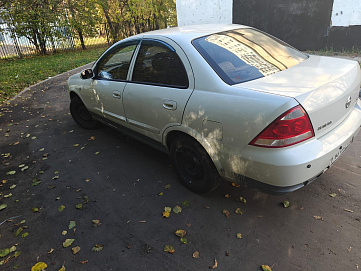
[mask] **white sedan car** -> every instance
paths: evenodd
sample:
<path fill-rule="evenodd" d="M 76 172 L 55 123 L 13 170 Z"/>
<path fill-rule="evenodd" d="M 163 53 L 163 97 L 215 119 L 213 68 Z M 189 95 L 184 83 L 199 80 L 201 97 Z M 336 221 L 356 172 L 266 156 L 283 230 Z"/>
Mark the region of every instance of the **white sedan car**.
<path fill-rule="evenodd" d="M 169 153 L 173 164 L 183 184 L 193 191 L 200 193 L 206 193 L 216 188 L 222 178 L 226 180 L 257 188 L 269 192 L 286 193 L 305 186 L 326 171 L 340 156 L 352 142 L 361 128 L 361 103 L 359 96 L 361 77 L 360 67 L 358 62 L 335 58 L 307 55 L 279 40 L 254 28 L 238 25 L 202 25 L 158 30 L 130 37 L 113 45 L 94 63 L 93 67 L 69 78 L 68 87 L 71 100 L 70 109 L 73 118 L 82 128 L 91 129 L 98 127 L 99 122 L 105 123 Z"/>

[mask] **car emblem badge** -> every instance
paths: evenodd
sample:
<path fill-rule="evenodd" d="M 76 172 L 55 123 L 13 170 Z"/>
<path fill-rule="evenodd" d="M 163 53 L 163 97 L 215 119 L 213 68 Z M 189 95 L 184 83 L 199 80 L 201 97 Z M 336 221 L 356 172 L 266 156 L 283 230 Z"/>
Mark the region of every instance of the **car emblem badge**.
<path fill-rule="evenodd" d="M 351 103 L 351 96 L 349 96 L 345 105 L 346 109 L 349 108 L 349 107 Z"/>

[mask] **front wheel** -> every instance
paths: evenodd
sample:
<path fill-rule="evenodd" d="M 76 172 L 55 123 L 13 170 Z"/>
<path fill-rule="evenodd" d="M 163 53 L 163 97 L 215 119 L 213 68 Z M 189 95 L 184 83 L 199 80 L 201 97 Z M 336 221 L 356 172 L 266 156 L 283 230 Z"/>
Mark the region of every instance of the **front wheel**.
<path fill-rule="evenodd" d="M 80 126 L 85 129 L 95 129 L 99 127 L 99 122 L 96 120 L 94 120 L 84 104 L 78 96 L 74 96 L 71 100 L 70 107 L 70 111 L 73 118 L 76 123 Z"/>
<path fill-rule="evenodd" d="M 212 191 L 219 185 L 220 177 L 217 170 L 208 154 L 199 143 L 190 137 L 183 136 L 177 138 L 172 142 L 170 154 L 172 162 L 183 184 L 189 189 L 194 192 L 203 194 Z"/>

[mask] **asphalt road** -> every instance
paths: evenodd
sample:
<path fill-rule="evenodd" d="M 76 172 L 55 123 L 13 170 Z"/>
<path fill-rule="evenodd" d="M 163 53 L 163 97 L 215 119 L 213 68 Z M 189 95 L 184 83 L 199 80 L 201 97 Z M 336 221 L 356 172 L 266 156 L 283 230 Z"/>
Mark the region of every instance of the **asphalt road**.
<path fill-rule="evenodd" d="M 48 264 L 47 270 L 59 270 L 63 265 L 68 270 L 207 270 L 217 262 L 216 270 L 261 270 L 261 265 L 269 265 L 273 271 L 312 270 L 361 270 L 361 177 L 361 134 L 330 170 L 308 186 L 295 192 L 281 196 L 269 195 L 247 189 L 234 187 L 225 182 L 215 191 L 202 197 L 189 191 L 180 184 L 167 156 L 139 142 L 106 127 L 92 131 L 84 130 L 77 126 L 69 114 L 69 98 L 66 91 L 66 80 L 72 71 L 32 87 L 9 104 L 0 106 L 0 205 L 7 204 L 6 208 L 0 211 L 0 255 L 3 249 L 14 247 L 22 253 L 17 257 L 10 257 L 14 252 L 0 259 L 5 261 L 0 270 L 30 270 L 38 261 Z M 182 206 L 182 211 L 177 214 L 172 211 L 169 218 L 162 218 L 164 207 Z M 174 232 L 181 229 L 186 231 L 187 244 L 183 244 Z M 165 245 L 172 245 L 176 251 L 172 254 L 163 251 Z M 63 242 L 67 239 L 75 239 L 71 246 L 63 248 Z M 95 245 L 102 245 L 104 250 L 97 252 L 91 251 Z M 290 202 L 290 208 L 285 208 L 281 203 L 286 200 Z M 96 228 L 91 220 L 100 220 L 101 224 Z M 74 255 L 71 250 L 75 247 L 80 247 L 80 251 Z M 75 228 L 69 229 L 70 220 L 76 222 Z M 244 214 L 235 214 L 236 208 L 241 208 Z M 192 256 L 197 250 L 201 256 L 197 259 Z M 241 197 L 247 200 L 245 204 L 236 200 Z M 57 209 L 62 205 L 66 208 L 62 212 Z M 76 209 L 76 205 L 81 203 L 83 209 Z M 226 216 L 222 210 L 228 210 L 230 214 Z M 23 231 L 14 236 L 20 227 Z M 12 171 L 17 171 L 12 175 L 5 175 Z M 38 212 L 33 212 L 31 208 L 38 208 Z M 17 218 L 1 223 L 11 217 Z M 237 238 L 238 233 L 242 233 L 242 238 Z"/>

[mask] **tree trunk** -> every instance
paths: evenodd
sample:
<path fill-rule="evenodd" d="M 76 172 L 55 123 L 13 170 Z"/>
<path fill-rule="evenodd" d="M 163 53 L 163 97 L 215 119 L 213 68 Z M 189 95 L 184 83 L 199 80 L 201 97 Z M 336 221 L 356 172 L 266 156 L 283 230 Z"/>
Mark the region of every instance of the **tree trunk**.
<path fill-rule="evenodd" d="M 81 44 L 83 50 L 85 50 L 86 49 L 83 37 L 83 34 L 81 29 L 77 29 L 77 30 Z"/>
<path fill-rule="evenodd" d="M 107 23 L 108 23 L 110 33 L 111 35 L 113 45 L 116 41 L 117 40 L 115 30 L 111 20 L 107 9 L 103 6 L 102 7 L 103 11 L 106 18 Z"/>

